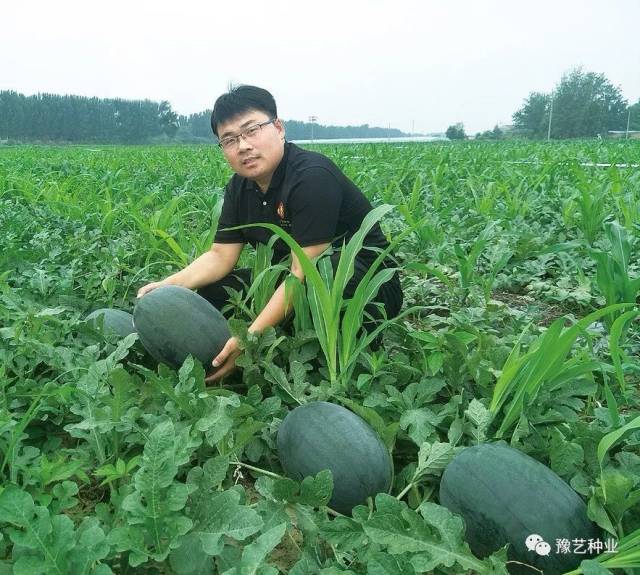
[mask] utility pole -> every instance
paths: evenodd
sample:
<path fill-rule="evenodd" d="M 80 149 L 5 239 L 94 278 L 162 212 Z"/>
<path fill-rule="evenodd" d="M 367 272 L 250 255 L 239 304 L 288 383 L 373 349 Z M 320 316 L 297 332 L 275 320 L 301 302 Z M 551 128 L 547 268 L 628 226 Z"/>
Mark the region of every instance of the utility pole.
<path fill-rule="evenodd" d="M 550 108 L 549 119 L 548 128 L 547 141 L 550 141 L 551 129 L 552 120 L 553 108 L 553 94 L 552 92 L 551 99 Z"/>
<path fill-rule="evenodd" d="M 629 137 L 630 118 L 631 113 L 631 109 L 629 106 L 628 111 L 628 115 L 626 129 L 626 135 L 625 139 L 628 139 Z"/>
<path fill-rule="evenodd" d="M 317 122 L 318 117 L 313 115 L 308 117 L 308 119 L 311 124 L 311 140 L 313 143 L 314 139 L 314 123 Z"/>

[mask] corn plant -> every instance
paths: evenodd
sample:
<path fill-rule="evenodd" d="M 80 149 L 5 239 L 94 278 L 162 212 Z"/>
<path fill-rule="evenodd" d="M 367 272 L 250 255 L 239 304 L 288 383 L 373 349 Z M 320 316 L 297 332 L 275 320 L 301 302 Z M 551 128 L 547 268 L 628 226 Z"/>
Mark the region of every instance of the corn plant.
<path fill-rule="evenodd" d="M 443 192 L 446 188 L 446 177 L 449 170 L 449 157 L 447 153 L 445 153 L 435 169 L 431 170 L 431 179 L 428 185 L 428 189 L 430 193 L 430 200 L 434 210 L 439 211 L 442 203 Z"/>
<path fill-rule="evenodd" d="M 481 279 L 481 283 L 483 288 L 485 303 L 489 302 L 496 280 L 497 276 L 506 266 L 513 256 L 513 252 L 501 242 L 499 245 L 494 246 L 488 258 L 489 260 L 489 271 L 484 278 Z"/>
<path fill-rule="evenodd" d="M 574 196 L 573 201 L 578 210 L 577 226 L 583 234 L 588 244 L 593 245 L 601 231 L 604 221 L 610 214 L 608 207 L 610 200 L 609 194 L 604 190 L 597 191 L 591 186 L 584 184 Z"/>
<path fill-rule="evenodd" d="M 532 188 L 526 185 L 524 180 L 514 186 L 506 185 L 502 186 L 502 198 L 507 216 L 509 220 L 526 217 L 531 208 L 528 193 Z"/>
<path fill-rule="evenodd" d="M 628 188 L 622 191 L 615 196 L 616 205 L 621 216 L 621 220 L 625 228 L 629 231 L 633 231 L 633 226 L 640 222 L 640 198 L 638 190 L 640 189 L 640 174 L 636 172 L 628 178 Z"/>
<path fill-rule="evenodd" d="M 6 388 L 10 382 L 5 376 L 5 367 L 0 365 L 0 397 L 3 405 L 0 414 L 4 420 L 0 428 L 0 476 L 4 475 L 6 469 L 8 468 L 8 477 L 11 482 L 17 482 L 17 475 L 18 469 L 14 465 L 15 456 L 21 444 L 27 437 L 25 430 L 36 416 L 42 400 L 45 393 L 52 393 L 47 388 L 42 387 L 39 392 L 35 393 L 27 410 L 18 419 L 16 413 L 11 413 L 8 409 Z"/>
<path fill-rule="evenodd" d="M 337 268 L 331 280 L 326 281 L 327 267 L 324 268 L 325 278 L 299 245 L 291 236 L 279 227 L 272 224 L 251 224 L 243 227 L 263 226 L 277 234 L 291 249 L 298 259 L 305 275 L 306 291 L 314 327 L 317 333 L 319 343 L 326 359 L 330 381 L 333 387 L 346 382 L 360 352 L 374 339 L 385 325 L 384 323 L 358 341 L 357 336 L 363 326 L 363 314 L 365 306 L 371 302 L 382 284 L 391 279 L 396 270 L 388 267 L 376 272 L 385 257 L 397 243 L 414 230 L 410 227 L 393 241 L 387 249 L 380 254 L 363 278 L 350 301 L 346 303 L 343 295 L 346 287 L 353 275 L 355 258 L 362 247 L 365 236 L 380 218 L 391 210 L 392 206 L 382 205 L 369 212 L 363 221 L 360 228 L 342 250 Z M 341 314 L 344 307 L 344 315 L 341 320 Z"/>
<path fill-rule="evenodd" d="M 634 278 L 630 277 L 629 267 L 632 250 L 625 228 L 614 221 L 605 225 L 607 239 L 610 245 L 610 251 L 606 251 L 591 249 L 590 253 L 596 264 L 596 282 L 604 298 L 607 305 L 619 303 L 634 303 L 640 291 L 640 277 Z M 618 314 L 613 314 L 604 318 L 605 321 L 610 328 Z"/>
<path fill-rule="evenodd" d="M 222 205 L 217 195 L 213 195 L 213 205 L 209 205 L 200 198 L 187 194 L 180 196 L 176 196 L 149 215 L 144 210 L 145 203 L 138 205 L 130 201 L 119 208 L 127 220 L 131 220 L 135 223 L 136 231 L 141 234 L 148 249 L 145 266 L 158 254 L 162 255 L 175 265 L 182 266 L 187 265 L 194 254 L 201 253 L 210 247 L 214 237 Z M 194 229 L 187 223 L 191 220 L 198 221 L 206 221 L 211 219 L 211 225 L 205 230 Z M 191 210 L 185 211 L 180 208 L 188 201 Z M 191 207 L 195 203 L 201 203 L 201 207 Z"/>
<path fill-rule="evenodd" d="M 597 457 L 600 469 L 600 476 L 599 481 L 605 506 L 611 519 L 607 523 L 607 530 L 620 537 L 624 535 L 622 525 L 622 517 L 625 512 L 640 502 L 640 489 L 633 490 L 633 479 L 625 493 L 621 488 L 620 481 L 608 481 L 607 470 L 605 466 L 605 460 L 609 451 L 626 435 L 640 429 L 640 415 L 632 420 L 607 434 L 600 440 L 597 450 Z"/>
<path fill-rule="evenodd" d="M 640 372 L 640 367 L 624 353 L 620 344 L 623 337 L 623 332 L 628 323 L 632 320 L 640 316 L 640 311 L 632 310 L 624 313 L 617 318 L 611 326 L 609 336 L 609 347 L 614 366 L 615 372 L 621 389 L 624 394 L 626 387 L 624 376 L 624 368 L 634 369 Z"/>
<path fill-rule="evenodd" d="M 462 301 L 465 301 L 469 295 L 471 287 L 476 280 L 476 266 L 479 258 L 486 246 L 489 240 L 490 233 L 497 222 L 491 222 L 478 236 L 476 240 L 472 243 L 471 248 L 467 251 L 459 244 L 454 244 L 454 252 L 458 263 L 460 296 Z"/>
<path fill-rule="evenodd" d="M 517 422 L 527 405 L 533 404 L 542 387 L 549 386 L 556 386 L 599 368 L 599 363 L 595 361 L 582 362 L 574 358 L 566 359 L 573 345 L 580 334 L 592 323 L 612 312 L 630 307 L 628 304 L 618 304 L 595 311 L 568 328 L 563 327 L 566 320 L 564 317 L 557 319 L 540 337 L 535 340 L 526 354 L 520 355 L 521 340 L 527 329 L 523 331 L 507 359 L 495 387 L 489 409 L 496 416 L 510 397 L 511 399 L 496 435 L 501 438 L 513 424 Z"/>
<path fill-rule="evenodd" d="M 429 245 L 438 245 L 443 242 L 444 236 L 441 227 L 435 215 L 428 212 L 428 205 L 425 195 L 425 189 L 421 175 L 418 175 L 413 184 L 410 192 L 406 197 L 403 193 L 401 187 L 398 182 L 395 182 L 397 196 L 396 201 L 401 200 L 397 208 L 399 212 L 404 218 L 407 223 L 414 231 L 417 242 L 416 249 L 420 252 L 424 251 Z"/>
<path fill-rule="evenodd" d="M 264 308 L 274 293 L 279 283 L 286 274 L 289 267 L 283 264 L 272 265 L 273 245 L 278 238 L 275 234 L 266 245 L 258 245 L 251 261 L 251 284 L 246 286 L 246 290 L 237 291 L 227 288 L 230 294 L 229 301 L 229 308 L 240 309 L 249 319 L 254 320 Z"/>
<path fill-rule="evenodd" d="M 490 216 L 493 211 L 500 192 L 499 185 L 495 182 L 489 182 L 486 184 L 483 182 L 468 181 L 467 185 L 470 191 L 474 201 L 474 207 L 478 214 L 486 217 Z"/>
<path fill-rule="evenodd" d="M 640 567 L 640 529 L 638 529 L 618 541 L 613 554 L 605 553 L 593 560 L 583 561 L 580 567 L 563 575 L 579 575 L 587 573 L 610 573 L 610 571 L 602 571 L 602 568 L 609 569 L 632 569 Z"/>

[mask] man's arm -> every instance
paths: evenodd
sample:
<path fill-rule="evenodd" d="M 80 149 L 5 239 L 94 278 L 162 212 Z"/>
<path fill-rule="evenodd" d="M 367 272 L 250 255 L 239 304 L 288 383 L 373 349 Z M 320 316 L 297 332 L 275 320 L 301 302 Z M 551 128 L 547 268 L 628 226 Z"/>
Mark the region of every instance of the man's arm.
<path fill-rule="evenodd" d="M 166 285 L 177 285 L 191 289 L 195 289 L 215 282 L 223 278 L 231 272 L 238 260 L 243 247 L 242 243 L 225 244 L 221 243 L 214 243 L 211 248 L 183 269 L 161 281 L 148 284 L 139 289 L 137 296 L 141 297 L 150 290 Z"/>

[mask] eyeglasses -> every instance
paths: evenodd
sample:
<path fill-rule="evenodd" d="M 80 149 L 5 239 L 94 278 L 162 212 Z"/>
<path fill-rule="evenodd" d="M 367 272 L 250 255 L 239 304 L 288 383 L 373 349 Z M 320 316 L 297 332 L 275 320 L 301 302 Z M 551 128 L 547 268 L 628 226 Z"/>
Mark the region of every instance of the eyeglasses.
<path fill-rule="evenodd" d="M 276 121 L 276 117 L 264 122 L 252 125 L 241 131 L 238 135 L 222 138 L 218 143 L 221 148 L 226 151 L 230 150 L 240 142 L 240 137 L 246 141 L 250 141 L 256 138 L 259 134 L 263 126 L 270 124 Z"/>

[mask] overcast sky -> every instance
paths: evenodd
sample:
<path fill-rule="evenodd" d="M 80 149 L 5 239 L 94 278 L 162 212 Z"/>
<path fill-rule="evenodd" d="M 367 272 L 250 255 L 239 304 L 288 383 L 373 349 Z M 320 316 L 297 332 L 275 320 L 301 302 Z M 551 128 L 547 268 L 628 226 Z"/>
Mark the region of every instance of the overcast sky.
<path fill-rule="evenodd" d="M 303 120 L 314 114 L 321 124 L 389 126 L 415 132 L 444 131 L 448 125 L 461 121 L 469 134 L 511 122 L 511 116 L 531 91 L 550 91 L 564 73 L 576 66 L 606 75 L 632 104 L 640 99 L 640 0 L 539 0 L 526 2 L 510 0 L 429 1 L 327 0 L 323 2 L 234 0 L 55 0 L 4 0 L 1 10 L 0 89 L 11 89 L 28 95 L 40 92 L 134 99 L 169 100 L 177 113 L 187 114 L 208 109 L 230 82 L 256 84 L 274 93 L 281 118 Z"/>

